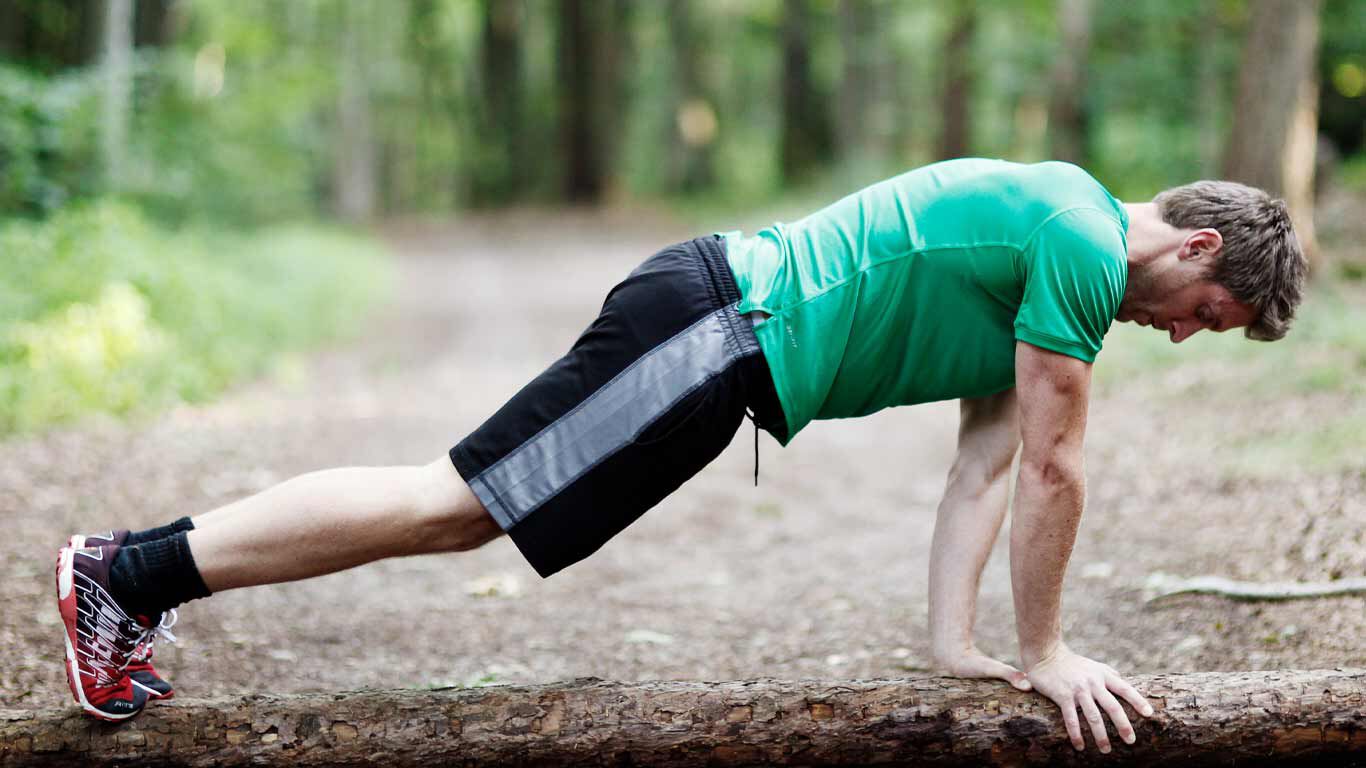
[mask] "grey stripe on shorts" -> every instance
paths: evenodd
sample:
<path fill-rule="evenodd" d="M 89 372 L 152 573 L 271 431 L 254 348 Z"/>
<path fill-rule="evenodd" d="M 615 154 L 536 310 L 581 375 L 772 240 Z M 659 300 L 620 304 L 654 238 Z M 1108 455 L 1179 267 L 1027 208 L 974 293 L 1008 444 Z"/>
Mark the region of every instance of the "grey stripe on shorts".
<path fill-rule="evenodd" d="M 739 315 L 733 305 L 716 310 L 645 354 L 584 401 L 471 480 L 469 486 L 502 528 L 506 531 L 590 469 L 623 448 L 685 396 L 742 357 L 759 351 L 752 333 L 745 337 L 736 332 Z"/>

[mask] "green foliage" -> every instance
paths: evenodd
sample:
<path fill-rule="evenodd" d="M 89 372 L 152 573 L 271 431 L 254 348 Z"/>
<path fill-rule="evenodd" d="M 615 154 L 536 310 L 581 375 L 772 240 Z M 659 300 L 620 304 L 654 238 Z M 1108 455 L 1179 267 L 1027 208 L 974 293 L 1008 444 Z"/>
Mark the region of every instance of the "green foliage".
<path fill-rule="evenodd" d="M 43 215 L 56 209 L 69 199 L 84 193 L 98 184 L 98 159 L 95 139 L 96 81 L 88 72 L 78 71 L 65 75 L 42 78 L 0 63 L 0 212 L 9 211 L 33 215 Z"/>
<path fill-rule="evenodd" d="M 77 58 L 92 70 L 69 69 L 71 46 L 85 50 L 98 31 L 79 4 L 23 2 L 27 27 L 0 48 L 28 70 L 0 67 L 0 211 L 44 215 L 68 201 L 112 191 L 141 201 L 158 220 L 274 221 L 327 209 L 336 182 L 336 155 L 345 149 L 337 108 L 349 57 L 361 58 L 382 210 L 406 212 L 442 211 L 465 206 L 560 199 L 564 111 L 585 107 L 569 98 L 558 56 L 558 16 L 552 0 L 516 0 L 510 4 L 457 0 L 292 0 L 182 0 L 158 44 L 137 48 L 128 174 L 102 180 L 96 140 L 100 79 L 95 58 Z M 687 5 L 697 52 L 679 67 L 677 29 L 665 4 L 603 2 L 623 12 L 622 33 L 602 43 L 626 75 L 597 131 L 607 160 L 609 198 L 714 195 L 752 201 L 786 193 L 780 151 L 783 126 L 783 27 L 788 4 L 779 0 L 694 0 Z M 1151 0 L 1140 3 L 1094 3 L 1083 100 L 1089 132 L 1085 165 L 1123 199 L 1145 199 L 1166 186 L 1218 174 L 1249 14 L 1248 0 Z M 877 26 L 861 51 L 877 64 L 870 82 L 845 82 L 845 3 L 811 2 L 811 89 L 823 114 L 838 114 L 845 93 L 869 93 L 867 146 L 836 146 L 812 174 L 882 178 L 937 158 L 945 72 L 944 45 L 958 4 L 859 0 Z M 976 3 L 969 152 L 1033 162 L 1049 155 L 1048 108 L 1059 51 L 1059 0 Z M 1361 150 L 1366 102 L 1356 89 L 1366 67 L 1366 2 L 1325 0 L 1321 52 L 1322 131 L 1346 158 Z M 716 117 L 715 134 L 706 140 L 709 185 L 677 172 L 683 71 L 696 72 L 695 94 Z M 486 22 L 493 7 L 514 8 L 503 62 L 518 62 L 501 70 L 486 57 Z M 358 19 L 364 31 L 358 51 L 348 55 L 346 29 Z M 61 72 L 41 79 L 31 71 Z"/>
<path fill-rule="evenodd" d="M 353 329 L 383 290 L 388 278 L 374 246 L 363 239 L 313 227 L 293 226 L 244 235 L 203 228 L 169 231 L 151 224 L 131 207 L 106 203 L 62 211 L 44 223 L 13 222 L 0 229 L 0 254 L 4 255 L 8 279 L 0 283 L 0 435 L 72 420 L 91 412 L 138 413 L 179 401 L 204 401 L 239 379 L 264 371 L 279 355 Z"/>
<path fill-rule="evenodd" d="M 112 183 L 112 190 L 138 201 L 156 218 L 174 222 L 202 218 L 243 225 L 309 216 L 317 209 L 315 182 L 328 162 L 328 141 L 321 124 L 320 62 L 310 59 L 229 60 L 223 48 L 209 43 L 193 51 L 173 49 L 151 58 L 139 79 L 139 105 L 132 130 L 131 165 L 128 175 Z"/>

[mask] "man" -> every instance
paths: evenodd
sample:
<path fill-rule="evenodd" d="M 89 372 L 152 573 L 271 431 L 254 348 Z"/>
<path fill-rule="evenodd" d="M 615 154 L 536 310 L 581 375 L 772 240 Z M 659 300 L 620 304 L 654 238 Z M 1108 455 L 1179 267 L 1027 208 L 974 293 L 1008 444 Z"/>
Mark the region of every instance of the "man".
<path fill-rule="evenodd" d="M 209 513 L 152 530 L 73 538 L 59 555 L 57 577 L 72 692 L 88 714 L 122 720 L 172 690 L 150 664 L 152 642 L 180 603 L 227 589 L 313 577 L 387 557 L 473 549 L 506 532 L 540 575 L 548 576 L 591 554 L 724 450 L 746 414 L 785 445 L 812 419 L 866 415 L 886 407 L 955 398 L 963 402 L 959 449 L 935 526 L 930 575 L 930 623 L 935 657 L 952 675 L 1001 678 L 1057 702 L 1074 746 L 1084 748 L 1079 710 L 1101 751 L 1110 751 L 1104 715 L 1130 744 L 1135 735 L 1120 700 L 1147 716 L 1151 707 L 1114 669 L 1071 652 L 1061 639 L 1060 590 L 1084 502 L 1083 444 L 1092 362 L 1113 319 L 1156 327 L 1178 342 L 1199 331 L 1244 328 L 1251 339 L 1283 337 L 1301 296 L 1305 265 L 1284 204 L 1253 188 L 1205 181 L 1163 192 L 1151 203 L 1121 204 L 1084 171 L 1069 164 L 962 159 L 931 165 L 866 188 L 800 221 L 768 227 L 750 238 L 735 232 L 680 243 L 649 258 L 608 294 L 601 313 L 570 350 L 446 455 L 423 467 L 345 468 L 309 473 Z M 1010 547 L 1022 670 L 985 656 L 973 644 L 977 582 L 1007 509 L 1008 468 L 1023 445 Z"/>

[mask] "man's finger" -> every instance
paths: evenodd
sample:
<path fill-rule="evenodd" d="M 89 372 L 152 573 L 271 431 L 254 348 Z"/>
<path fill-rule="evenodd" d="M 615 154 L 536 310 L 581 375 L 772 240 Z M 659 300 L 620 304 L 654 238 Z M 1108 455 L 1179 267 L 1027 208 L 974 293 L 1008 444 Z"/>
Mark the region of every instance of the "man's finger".
<path fill-rule="evenodd" d="M 1133 727 L 1118 700 L 1102 685 L 1096 684 L 1093 689 L 1096 703 L 1103 709 L 1115 726 L 1122 740 L 1128 744 L 1134 744 L 1136 739 Z"/>
<path fill-rule="evenodd" d="M 1104 720 L 1093 698 L 1088 691 L 1082 691 L 1077 693 L 1076 697 L 1080 704 L 1097 746 L 1102 753 L 1109 753 L 1111 748 Z"/>
<path fill-rule="evenodd" d="M 1059 703 L 1066 731 L 1075 749 L 1079 751 L 1084 750 L 1084 740 L 1082 736 L 1077 714 L 1075 702 L 1069 698 Z"/>
<path fill-rule="evenodd" d="M 1032 690 L 1032 686 L 1027 679 L 1025 673 L 1010 665 L 985 656 L 989 676 L 1002 679 L 1023 692 Z"/>
<path fill-rule="evenodd" d="M 951 670 L 955 676 L 967 678 L 997 678 L 1005 680 L 1018 689 L 1026 691 L 1032 690 L 1032 686 L 1027 680 L 1025 674 L 1013 666 L 984 655 L 974 655 L 963 660 Z"/>
<path fill-rule="evenodd" d="M 1138 692 L 1135 688 L 1120 676 L 1107 676 L 1107 687 L 1126 701 L 1142 716 L 1149 717 L 1153 715 L 1153 708 L 1143 695 Z"/>

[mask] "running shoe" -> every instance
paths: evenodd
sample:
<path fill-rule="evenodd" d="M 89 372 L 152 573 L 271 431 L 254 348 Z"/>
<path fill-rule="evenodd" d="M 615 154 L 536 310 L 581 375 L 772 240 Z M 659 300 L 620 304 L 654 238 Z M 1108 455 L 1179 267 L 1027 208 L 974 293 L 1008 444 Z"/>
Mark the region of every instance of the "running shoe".
<path fill-rule="evenodd" d="M 112 545 L 76 549 L 61 548 L 56 573 L 59 609 L 64 626 L 66 672 L 73 697 L 86 713 L 101 720 L 120 721 L 138 714 L 150 699 L 148 691 L 134 683 L 126 672 L 134 652 L 157 631 L 154 622 L 129 616 L 112 598 L 108 590 L 109 568 L 120 546 Z"/>
<path fill-rule="evenodd" d="M 155 642 L 158 636 L 175 643 L 175 637 L 169 630 L 178 617 L 173 608 L 164 614 L 157 626 L 157 631 L 135 650 L 125 671 L 134 684 L 146 690 L 152 700 L 170 699 L 174 697 L 174 687 L 159 674 L 152 664 Z M 68 548 L 75 549 L 112 545 L 122 547 L 130 534 L 130 530 L 122 529 L 99 534 L 73 535 L 68 542 Z"/>

